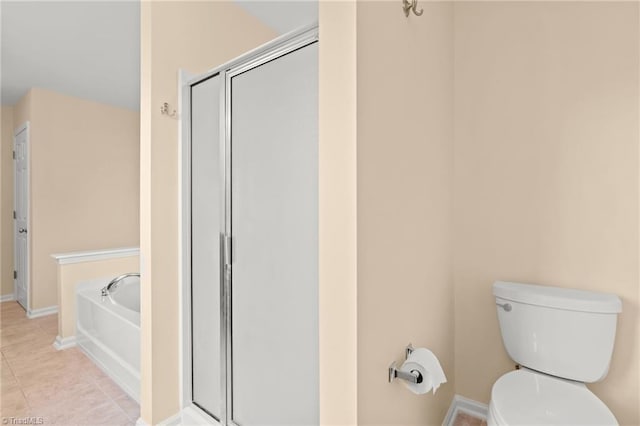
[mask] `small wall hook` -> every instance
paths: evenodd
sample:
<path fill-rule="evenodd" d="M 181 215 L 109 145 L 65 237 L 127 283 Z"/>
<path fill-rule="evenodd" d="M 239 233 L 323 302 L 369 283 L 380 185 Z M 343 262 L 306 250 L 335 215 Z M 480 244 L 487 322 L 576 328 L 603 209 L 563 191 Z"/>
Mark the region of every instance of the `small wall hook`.
<path fill-rule="evenodd" d="M 409 16 L 410 11 L 414 11 L 412 12 L 417 16 L 421 16 L 423 13 L 423 9 L 417 10 L 417 4 L 418 0 L 403 0 L 403 9 L 406 17 L 410 17 Z"/>
<path fill-rule="evenodd" d="M 170 107 L 168 103 L 166 102 L 164 102 L 161 106 L 160 110 L 161 114 L 166 115 L 172 118 L 176 118 L 177 117 L 177 113 L 176 110 L 174 110 L 170 111 Z"/>

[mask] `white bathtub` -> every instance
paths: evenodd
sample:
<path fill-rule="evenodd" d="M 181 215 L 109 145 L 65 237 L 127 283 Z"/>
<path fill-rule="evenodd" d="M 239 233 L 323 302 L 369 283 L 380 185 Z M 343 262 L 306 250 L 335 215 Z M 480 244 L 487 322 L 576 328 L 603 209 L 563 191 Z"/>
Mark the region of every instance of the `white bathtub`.
<path fill-rule="evenodd" d="M 91 281 L 79 284 L 76 289 L 77 311 L 76 334 L 78 347 L 106 373 L 127 393 L 139 403 L 140 393 L 140 290 L 139 277 L 128 277 L 121 282 L 110 297 L 102 297 L 100 291 L 110 280 L 111 278 Z"/>

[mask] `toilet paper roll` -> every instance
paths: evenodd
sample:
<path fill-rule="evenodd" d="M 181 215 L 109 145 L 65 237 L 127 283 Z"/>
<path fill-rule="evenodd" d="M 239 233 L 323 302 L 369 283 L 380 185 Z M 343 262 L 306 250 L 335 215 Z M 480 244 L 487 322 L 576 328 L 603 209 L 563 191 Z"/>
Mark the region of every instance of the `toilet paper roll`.
<path fill-rule="evenodd" d="M 417 348 L 409 355 L 407 359 L 400 368 L 401 371 L 408 372 L 417 371 L 422 374 L 423 380 L 421 383 L 412 383 L 403 381 L 409 390 L 416 394 L 423 394 L 431 390 L 435 393 L 440 385 L 447 382 L 446 377 L 439 361 L 435 355 L 429 350 L 425 348 Z"/>

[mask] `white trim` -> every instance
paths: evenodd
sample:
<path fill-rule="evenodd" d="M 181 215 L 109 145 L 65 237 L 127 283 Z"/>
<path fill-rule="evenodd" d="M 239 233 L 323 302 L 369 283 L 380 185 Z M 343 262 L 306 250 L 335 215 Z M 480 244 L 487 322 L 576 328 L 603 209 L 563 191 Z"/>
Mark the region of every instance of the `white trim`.
<path fill-rule="evenodd" d="M 55 259 L 59 265 L 96 261 L 117 258 L 139 256 L 140 252 L 139 247 L 127 247 L 125 248 L 120 248 L 100 250 L 83 251 L 62 253 L 56 254 L 51 254 L 51 257 Z"/>
<path fill-rule="evenodd" d="M 163 420 L 158 423 L 159 426 L 178 426 L 182 424 L 181 419 L 182 421 L 181 413 L 179 412 Z"/>
<path fill-rule="evenodd" d="M 266 54 L 270 54 L 281 49 L 285 45 L 291 44 L 292 40 L 298 39 L 306 35 L 310 34 L 316 41 L 319 40 L 319 21 L 314 22 L 279 36 L 235 58 L 230 61 L 216 67 L 187 81 L 187 86 L 192 86 L 201 82 L 211 77 L 216 74 L 220 73 L 222 77 L 230 70 L 237 67 L 241 64 L 245 64 L 251 62 L 258 57 L 264 56 Z"/>
<path fill-rule="evenodd" d="M 29 128 L 30 124 L 30 121 L 27 120 L 22 124 L 14 129 L 14 133 L 13 131 L 14 136 L 25 130 Z"/>
<path fill-rule="evenodd" d="M 7 294 L 0 296 L 0 302 L 2 302 L 15 301 L 16 299 L 15 293 L 11 293 Z"/>
<path fill-rule="evenodd" d="M 482 403 L 456 394 L 453 398 L 451 404 L 444 420 L 443 421 L 443 426 L 452 426 L 458 413 L 461 412 L 486 421 L 488 414 L 488 405 Z"/>
<path fill-rule="evenodd" d="M 181 414 L 181 425 L 187 426 L 192 425 L 219 425 L 221 424 L 198 407 L 192 404 L 183 409 L 180 414 Z"/>
<path fill-rule="evenodd" d="M 58 334 L 53 344 L 53 347 L 57 350 L 62 350 L 77 346 L 76 345 L 76 336 L 70 336 L 65 338 L 61 338 Z"/>
<path fill-rule="evenodd" d="M 179 353 L 180 377 L 179 384 L 180 406 L 184 407 L 191 402 L 191 370 L 190 361 L 191 357 L 189 336 L 190 330 L 190 323 L 186 319 L 190 317 L 190 291 L 187 287 L 190 272 L 187 265 L 189 245 L 187 230 L 190 225 L 189 199 L 187 194 L 190 189 L 189 183 L 190 153 L 189 149 L 190 127 L 190 87 L 186 83 L 195 75 L 183 69 L 179 69 L 178 80 L 178 90 L 179 132 L 178 136 L 179 146 L 179 161 L 178 212 L 178 217 L 180 225 L 179 251 L 180 255 L 178 264 L 179 274 L 179 286 L 180 290 L 178 294 L 179 310 L 179 340 L 180 348 Z"/>
<path fill-rule="evenodd" d="M 182 421 L 181 413 L 178 413 L 158 423 L 159 426 L 178 426 L 184 424 Z M 149 424 L 144 421 L 141 416 L 136 420 L 135 426 L 149 426 Z"/>
<path fill-rule="evenodd" d="M 41 317 L 58 313 L 58 305 L 53 305 L 55 306 L 51 306 L 34 310 L 30 309 L 27 310 L 27 318 L 31 319 Z"/>

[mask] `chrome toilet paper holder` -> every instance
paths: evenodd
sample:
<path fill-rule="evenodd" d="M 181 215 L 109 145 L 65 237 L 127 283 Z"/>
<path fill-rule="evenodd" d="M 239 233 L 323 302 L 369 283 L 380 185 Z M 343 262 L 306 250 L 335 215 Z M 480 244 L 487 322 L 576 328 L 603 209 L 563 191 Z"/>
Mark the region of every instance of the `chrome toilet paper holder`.
<path fill-rule="evenodd" d="M 414 370 L 409 372 L 400 371 L 397 367 L 396 361 L 393 361 L 389 367 L 388 372 L 388 380 L 390 384 L 393 380 L 397 378 L 407 381 L 411 383 L 422 383 L 423 379 L 422 374 L 418 371 Z M 409 344 L 405 349 L 405 358 L 406 360 L 414 350 L 414 348 L 410 342 Z"/>

